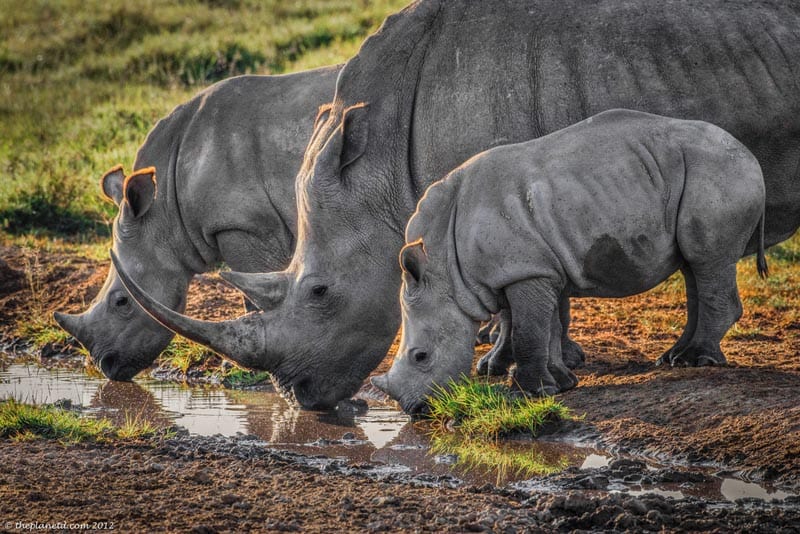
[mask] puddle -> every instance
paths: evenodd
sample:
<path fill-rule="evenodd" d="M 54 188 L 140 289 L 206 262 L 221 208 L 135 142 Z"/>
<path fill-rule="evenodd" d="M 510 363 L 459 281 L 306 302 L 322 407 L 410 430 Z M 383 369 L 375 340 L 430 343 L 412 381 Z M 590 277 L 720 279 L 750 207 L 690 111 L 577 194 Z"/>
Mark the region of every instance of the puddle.
<path fill-rule="evenodd" d="M 39 367 L 33 364 L 4 364 L 0 359 L 0 399 L 13 398 L 27 403 L 46 404 L 67 399 L 88 414 L 109 419 L 121 425 L 127 418 L 139 418 L 159 427 L 179 425 L 195 436 L 252 434 L 273 448 L 312 456 L 323 455 L 354 466 L 379 465 L 411 476 L 454 477 L 473 484 L 511 485 L 524 490 L 559 491 L 559 474 L 554 485 L 541 477 L 571 468 L 562 478 L 579 477 L 584 473 L 606 473 L 608 480 L 597 490 L 622 491 L 635 495 L 653 493 L 678 498 L 691 496 L 730 501 L 745 498 L 781 501 L 794 495 L 734 478 L 708 477 L 712 482 L 644 485 L 614 479 L 609 467 L 616 457 L 602 451 L 559 441 L 512 440 L 467 447 L 447 437 L 430 442 L 427 425 L 413 422 L 401 412 L 384 407 L 372 407 L 365 413 L 356 415 L 302 411 L 291 406 L 273 390 L 229 390 L 216 387 L 189 386 L 140 378 L 132 383 L 111 382 L 83 374 L 80 370 Z M 659 469 L 650 462 L 644 469 L 646 473 Z"/>

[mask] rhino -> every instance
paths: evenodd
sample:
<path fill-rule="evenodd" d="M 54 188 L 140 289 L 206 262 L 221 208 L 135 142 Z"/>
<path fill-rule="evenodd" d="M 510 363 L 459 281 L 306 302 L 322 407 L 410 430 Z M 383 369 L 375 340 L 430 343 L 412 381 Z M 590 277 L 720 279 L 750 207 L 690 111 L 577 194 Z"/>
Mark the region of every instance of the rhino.
<path fill-rule="evenodd" d="M 281 76 L 237 76 L 212 85 L 159 121 L 138 151 L 134 166 L 138 170 L 126 176 L 121 165 L 113 168 L 101 178 L 102 193 L 120 208 L 113 224 L 113 248 L 127 272 L 158 299 L 176 310 L 184 310 L 188 285 L 193 275 L 214 269 L 222 261 L 240 271 L 266 271 L 284 268 L 292 255 L 296 232 L 294 182 L 318 107 L 332 99 L 336 79 L 341 65 Z M 78 315 L 55 312 L 55 321 L 89 350 L 93 361 L 109 379 L 128 380 L 150 365 L 175 335 L 148 316 L 129 296 L 112 267 L 100 292 L 88 310 Z"/>
<path fill-rule="evenodd" d="M 322 111 L 309 142 L 297 180 L 298 235 L 293 257 L 286 270 L 270 273 L 233 273 L 228 276 L 252 299 L 260 302 L 261 312 L 221 324 L 201 322 L 168 311 L 159 318 L 170 328 L 235 358 L 257 359 L 277 369 L 284 388 L 295 392 L 305 406 L 323 407 L 354 392 L 384 356 L 399 327 L 401 270 L 395 258 L 404 244 L 404 228 L 425 188 L 468 158 L 491 147 L 538 138 L 608 109 L 624 108 L 716 124 L 730 132 L 754 153 L 762 168 L 767 186 L 765 244 L 774 244 L 791 236 L 800 224 L 800 86 L 800 3 L 788 0 L 714 0 L 671 2 L 600 0 L 588 7 L 583 0 L 497 0 L 490 2 L 462 0 L 419 0 L 386 20 L 342 69 L 331 106 Z M 566 336 L 570 309 L 561 305 L 563 360 L 574 345 Z M 351 364 L 320 368 L 334 354 Z M 140 304 L 153 311 L 157 302 L 139 293 Z M 754 235 L 744 253 L 755 253 L 759 241 Z M 257 354 L 232 353 L 245 348 Z"/>
<path fill-rule="evenodd" d="M 765 189 L 760 164 L 747 148 L 722 129 L 705 122 L 681 120 L 628 110 L 610 110 L 548 135 L 527 142 L 496 147 L 475 156 L 427 189 L 406 229 L 406 243 L 400 254 L 403 281 L 401 294 L 402 336 L 398 353 L 388 374 L 372 377 L 372 383 L 398 401 L 409 414 L 424 411 L 427 395 L 469 373 L 478 326 L 502 308 L 510 311 L 514 367 L 513 384 L 525 393 L 550 396 L 574 387 L 579 381 L 561 360 L 559 302 L 568 297 L 624 297 L 650 290 L 680 268 L 686 283 L 689 321 L 673 349 L 673 357 L 702 364 L 725 361 L 719 341 L 743 312 L 736 285 L 736 264 L 754 233 L 760 237 L 756 264 L 762 277 L 767 271 L 763 243 Z"/>

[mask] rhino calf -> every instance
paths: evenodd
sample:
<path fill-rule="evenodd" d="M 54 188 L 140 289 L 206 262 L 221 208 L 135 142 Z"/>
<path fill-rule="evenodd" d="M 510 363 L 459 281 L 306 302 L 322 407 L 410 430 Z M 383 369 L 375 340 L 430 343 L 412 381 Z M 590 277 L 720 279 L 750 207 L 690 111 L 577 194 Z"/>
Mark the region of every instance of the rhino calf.
<path fill-rule="evenodd" d="M 373 384 L 393 396 L 409 414 L 423 410 L 431 387 L 469 373 L 477 325 L 501 310 L 510 315 L 515 383 L 525 392 L 550 395 L 575 387 L 577 379 L 561 360 L 559 302 L 570 296 L 623 297 L 649 290 L 679 269 L 684 273 L 688 302 L 688 324 L 667 358 L 700 365 L 725 362 L 718 342 L 743 312 L 736 285 L 736 265 L 754 231 L 762 232 L 757 262 L 760 275 L 766 273 L 763 244 L 765 190 L 760 166 L 748 149 L 724 130 L 705 122 L 680 120 L 626 110 L 610 110 L 534 141 L 493 148 L 474 157 L 428 189 L 409 222 L 400 261 L 403 270 L 401 347 L 389 373 L 373 378 Z"/>

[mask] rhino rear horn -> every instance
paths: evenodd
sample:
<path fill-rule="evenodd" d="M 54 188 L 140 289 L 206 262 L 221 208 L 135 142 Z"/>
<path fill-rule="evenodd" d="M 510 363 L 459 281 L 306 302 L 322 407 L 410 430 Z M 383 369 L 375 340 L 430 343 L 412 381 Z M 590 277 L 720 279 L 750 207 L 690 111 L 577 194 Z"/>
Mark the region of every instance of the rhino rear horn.
<path fill-rule="evenodd" d="M 121 281 L 131 295 L 148 314 L 165 327 L 186 338 L 203 345 L 233 360 L 244 367 L 260 369 L 271 371 L 277 368 L 279 361 L 278 357 L 267 352 L 264 323 L 261 314 L 249 314 L 237 319 L 216 322 L 193 319 L 170 309 L 156 301 L 141 289 L 127 274 L 115 253 L 111 251 L 111 259 Z"/>
<path fill-rule="evenodd" d="M 257 306 L 262 310 L 268 310 L 273 309 L 281 303 L 286 296 L 288 285 L 288 277 L 283 273 L 246 273 L 231 271 L 220 272 L 221 277 L 241 291 Z"/>
<path fill-rule="evenodd" d="M 388 389 L 388 379 L 386 375 L 377 375 L 370 378 L 371 384 L 377 388 L 385 393 L 389 394 Z"/>

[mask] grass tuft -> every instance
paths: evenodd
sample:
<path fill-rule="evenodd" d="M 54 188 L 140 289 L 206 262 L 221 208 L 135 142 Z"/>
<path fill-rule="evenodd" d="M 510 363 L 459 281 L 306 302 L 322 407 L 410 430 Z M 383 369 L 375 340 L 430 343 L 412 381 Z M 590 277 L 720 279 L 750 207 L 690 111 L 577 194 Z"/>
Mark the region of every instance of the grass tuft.
<path fill-rule="evenodd" d="M 185 375 L 191 368 L 199 365 L 207 361 L 214 353 L 202 346 L 186 339 L 180 336 L 176 336 L 159 356 L 160 364 L 178 369 Z"/>
<path fill-rule="evenodd" d="M 574 418 L 569 409 L 553 398 L 509 397 L 506 386 L 486 383 L 465 378 L 458 382 L 450 383 L 447 388 L 439 388 L 430 399 L 430 409 L 429 416 L 437 427 L 457 426 L 462 434 L 469 436 L 495 439 L 515 433 L 530 433 L 535 437 L 544 425 Z"/>
<path fill-rule="evenodd" d="M 126 422 L 121 427 L 115 427 L 109 420 L 84 417 L 69 411 L 49 405 L 41 406 L 25 404 L 13 399 L 0 401 L 0 437 L 18 441 L 29 441 L 37 439 L 51 439 L 67 444 L 78 443 L 86 441 L 97 442 L 107 442 L 117 439 L 146 439 L 158 435 L 159 431 L 148 422 L 135 418 L 126 418 Z"/>

